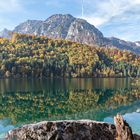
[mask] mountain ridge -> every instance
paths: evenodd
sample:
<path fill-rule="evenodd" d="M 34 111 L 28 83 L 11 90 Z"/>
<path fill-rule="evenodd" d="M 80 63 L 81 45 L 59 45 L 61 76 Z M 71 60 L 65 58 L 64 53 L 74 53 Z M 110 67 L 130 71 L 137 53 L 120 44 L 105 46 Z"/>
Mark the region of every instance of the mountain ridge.
<path fill-rule="evenodd" d="M 104 37 L 103 33 L 99 30 L 93 25 L 89 23 L 85 20 L 84 19 L 76 18 L 69 14 L 64 14 L 66 15 L 60 14 L 56 14 L 51 16 L 45 20 L 28 20 L 20 24 L 14 28 L 14 30 L 8 32 L 7 28 L 0 32 L 0 36 L 3 37 L 10 38 L 9 32 L 15 32 L 23 34 L 31 34 L 39 36 L 48 36 L 46 37 L 57 39 L 55 38 L 60 38 L 89 45 L 94 45 L 96 44 L 100 46 L 111 47 L 116 47 L 122 50 L 126 49 L 138 54 L 140 54 L 140 45 L 139 41 L 135 42 L 127 41 L 114 37 Z"/>

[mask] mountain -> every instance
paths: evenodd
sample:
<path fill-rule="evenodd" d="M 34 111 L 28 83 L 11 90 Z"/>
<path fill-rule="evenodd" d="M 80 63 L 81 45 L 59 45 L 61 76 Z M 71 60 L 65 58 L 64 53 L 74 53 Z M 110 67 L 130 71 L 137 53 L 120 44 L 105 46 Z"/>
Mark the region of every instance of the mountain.
<path fill-rule="evenodd" d="M 42 36 L 40 35 L 46 36 L 52 38 L 60 38 L 67 39 L 72 41 L 79 42 L 84 44 L 88 44 L 92 45 L 93 44 L 97 44 L 99 45 L 103 43 L 103 34 L 97 29 L 92 25 L 87 22 L 86 20 L 75 18 L 72 16 L 68 14 L 66 15 L 57 14 L 50 17 L 46 20 L 45 21 L 29 20 L 23 23 L 22 23 L 16 27 L 15 28 L 13 31 L 18 33 L 27 34 L 32 34 Z"/>
<path fill-rule="evenodd" d="M 10 38 L 11 37 L 10 32 L 11 34 L 11 31 L 5 28 L 6 29 L 3 29 L 0 33 L 0 37 Z"/>
<path fill-rule="evenodd" d="M 122 50 L 128 50 L 133 52 L 137 54 L 140 54 L 140 42 L 136 41 L 138 42 L 134 42 L 122 40 L 115 37 L 112 37 L 108 38 L 104 38 L 104 45 L 109 47 L 114 46 L 112 47 L 116 47 Z"/>
<path fill-rule="evenodd" d="M 140 42 L 134 42 L 126 41 L 113 37 L 107 38 L 103 36 L 102 32 L 101 32 L 93 25 L 92 25 L 85 20 L 83 19 L 76 18 L 69 14 L 64 15 L 60 14 L 57 14 L 50 17 L 44 21 L 40 20 L 28 20 L 22 23 L 15 27 L 13 31 L 10 32 L 15 32 L 23 34 L 33 34 L 39 36 L 46 36 L 50 38 L 60 38 L 70 40 L 75 42 L 79 42 L 83 44 L 94 45 L 96 44 L 101 46 L 110 47 L 116 47 L 120 49 L 125 50 L 123 49 L 129 50 L 138 54 L 140 54 Z M 5 29 L 1 32 L 0 31 L 0 36 L 3 37 L 9 38 L 9 30 Z"/>

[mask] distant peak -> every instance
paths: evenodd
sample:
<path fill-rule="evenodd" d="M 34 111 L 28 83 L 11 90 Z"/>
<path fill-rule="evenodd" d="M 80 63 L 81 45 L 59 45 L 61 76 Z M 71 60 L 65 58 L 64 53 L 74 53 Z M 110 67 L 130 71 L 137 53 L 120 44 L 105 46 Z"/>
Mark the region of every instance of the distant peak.
<path fill-rule="evenodd" d="M 1 31 L 10 31 L 6 28 L 5 28 Z"/>

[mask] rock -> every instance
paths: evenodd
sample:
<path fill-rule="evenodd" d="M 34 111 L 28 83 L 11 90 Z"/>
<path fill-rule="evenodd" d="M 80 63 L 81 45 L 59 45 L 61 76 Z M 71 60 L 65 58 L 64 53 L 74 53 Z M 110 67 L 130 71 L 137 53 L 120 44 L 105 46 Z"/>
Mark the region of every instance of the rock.
<path fill-rule="evenodd" d="M 52 121 L 48 122 L 46 121 L 35 124 L 31 124 L 9 131 L 7 135 L 6 136 L 6 140 L 140 140 L 140 136 L 139 136 L 135 134 L 133 135 L 130 127 L 126 121 L 124 121 L 122 116 L 121 115 L 117 115 L 114 119 L 116 126 L 112 124 L 101 122 L 93 121 L 89 120 L 85 120 L 75 121 L 77 120 L 71 121 Z"/>
<path fill-rule="evenodd" d="M 117 138 L 115 139 L 120 140 L 134 140 L 134 139 L 131 128 L 127 122 L 125 121 L 121 115 L 117 114 L 117 115 L 118 116 L 114 117 L 114 121 L 116 126 L 117 137 L 116 135 Z"/>
<path fill-rule="evenodd" d="M 48 122 L 46 121 L 35 124 L 30 124 L 10 131 L 6 136 L 6 140 L 116 140 L 140 140 L 140 136 L 139 136 L 135 134 L 133 136 L 132 131 L 128 123 L 124 120 L 122 116 L 118 114 L 114 119 L 115 125 L 106 123 L 88 120 L 72 121 L 52 121 Z M 116 128 L 115 126 L 116 124 Z"/>
<path fill-rule="evenodd" d="M 104 140 L 110 140 L 114 139 L 115 133 L 115 126 L 111 124 L 86 120 L 80 121 L 58 121 L 46 122 L 46 121 L 35 124 L 26 125 L 20 128 L 15 129 L 11 131 L 7 134 L 7 140 L 99 140 L 97 139 Z"/>

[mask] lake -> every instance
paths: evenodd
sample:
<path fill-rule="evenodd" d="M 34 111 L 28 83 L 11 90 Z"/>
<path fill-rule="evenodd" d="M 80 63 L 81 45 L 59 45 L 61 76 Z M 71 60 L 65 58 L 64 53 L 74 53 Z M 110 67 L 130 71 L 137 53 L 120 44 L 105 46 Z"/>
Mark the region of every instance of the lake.
<path fill-rule="evenodd" d="M 44 80 L 36 79 L 1 79 L 0 82 L 0 138 L 8 131 L 16 127 L 21 126 L 25 124 L 32 123 L 45 120 L 62 120 L 75 119 L 73 120 L 82 119 L 88 119 L 109 122 L 113 123 L 113 118 L 117 112 L 121 113 L 130 125 L 135 133 L 140 134 L 140 88 L 131 86 L 131 80 L 128 78 L 86 78 L 88 79 L 80 78 L 75 78 L 71 79 L 48 79 Z"/>

